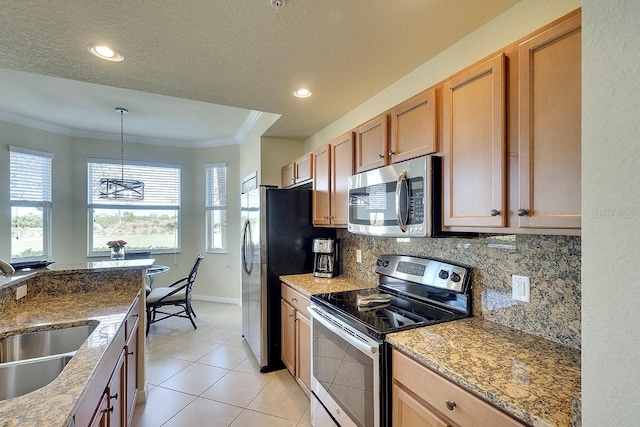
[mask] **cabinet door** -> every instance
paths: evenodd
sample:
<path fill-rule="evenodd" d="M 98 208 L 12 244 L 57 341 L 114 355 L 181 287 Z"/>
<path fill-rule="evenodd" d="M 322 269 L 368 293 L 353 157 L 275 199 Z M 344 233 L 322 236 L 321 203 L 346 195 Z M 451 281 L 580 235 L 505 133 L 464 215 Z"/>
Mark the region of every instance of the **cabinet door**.
<path fill-rule="evenodd" d="M 285 301 L 281 299 L 281 357 L 283 362 L 290 372 L 295 376 L 296 372 L 295 362 L 296 358 L 295 341 L 296 332 L 295 323 L 295 309 Z"/>
<path fill-rule="evenodd" d="M 444 186 L 443 203 L 443 222 L 446 227 L 458 226 L 505 227 L 506 209 L 505 169 L 506 157 L 505 132 L 505 55 L 501 54 L 444 83 L 443 98 L 443 182 Z"/>
<path fill-rule="evenodd" d="M 390 152 L 391 164 L 431 153 L 437 152 L 436 123 L 436 94 L 435 89 L 430 89 L 411 98 L 394 108 L 391 113 Z"/>
<path fill-rule="evenodd" d="M 109 414 L 109 427 L 121 427 L 126 426 L 126 373 L 125 365 L 124 361 L 125 357 L 125 352 L 123 350 L 117 364 L 107 388 L 108 399 L 107 402 Z"/>
<path fill-rule="evenodd" d="M 330 165 L 330 149 L 328 144 L 319 148 L 313 152 L 313 174 L 314 178 L 313 183 L 313 219 L 312 221 L 314 225 L 330 225 Z"/>
<path fill-rule="evenodd" d="M 308 395 L 311 388 L 311 346 L 310 321 L 298 311 L 296 313 L 296 365 L 297 369 L 296 376 L 306 389 L 305 391 Z"/>
<path fill-rule="evenodd" d="M 313 169 L 312 154 L 310 153 L 304 156 L 303 156 L 296 160 L 295 165 L 295 183 L 297 184 L 305 182 L 310 180 L 313 178 L 312 171 Z"/>
<path fill-rule="evenodd" d="M 330 142 L 331 155 L 330 153 L 331 167 L 331 193 L 330 198 L 331 224 L 335 226 L 347 226 L 348 220 L 348 179 L 354 172 L 354 163 L 353 159 L 354 145 L 354 136 L 353 132 L 349 132 Z"/>
<path fill-rule="evenodd" d="M 410 394 L 396 384 L 393 384 L 392 391 L 392 415 L 393 419 L 392 423 L 393 427 L 413 427 L 417 426 L 432 427 L 450 427 L 450 424 L 438 416 Z"/>
<path fill-rule="evenodd" d="M 138 369 L 137 362 L 138 353 L 137 344 L 137 338 L 139 323 L 135 317 L 133 328 L 125 349 L 126 357 L 125 361 L 126 377 L 126 406 L 125 410 L 126 418 L 126 425 L 129 425 L 133 417 L 133 413 L 136 404 L 137 390 L 137 373 Z"/>
<path fill-rule="evenodd" d="M 99 403 L 95 413 L 91 421 L 88 425 L 90 427 L 108 427 L 109 417 L 110 411 L 107 404 L 108 402 L 108 397 L 106 391 L 102 396 Z"/>
<path fill-rule="evenodd" d="M 356 172 L 361 172 L 387 165 L 389 160 L 388 151 L 388 114 L 382 114 L 357 128 L 356 133 Z"/>
<path fill-rule="evenodd" d="M 531 228 L 580 228 L 581 224 L 581 14 L 566 21 L 519 45 L 519 162 L 520 180 L 518 214 L 520 227 Z"/>
<path fill-rule="evenodd" d="M 293 186 L 295 183 L 295 163 L 289 163 L 281 168 L 281 188 L 287 188 Z"/>

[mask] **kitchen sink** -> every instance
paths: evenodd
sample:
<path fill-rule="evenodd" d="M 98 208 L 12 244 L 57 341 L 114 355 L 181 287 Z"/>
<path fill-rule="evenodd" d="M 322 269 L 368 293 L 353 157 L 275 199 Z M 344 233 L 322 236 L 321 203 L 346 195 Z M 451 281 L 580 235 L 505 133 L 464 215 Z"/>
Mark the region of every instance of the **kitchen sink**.
<path fill-rule="evenodd" d="M 0 400 L 8 399 L 26 394 L 36 390 L 50 383 L 57 378 L 60 373 L 97 326 L 99 322 L 93 322 L 88 324 L 57 329 L 50 329 L 13 335 L 0 338 Z"/>
<path fill-rule="evenodd" d="M 0 400 L 8 399 L 26 394 L 36 390 L 50 383 L 56 379 L 76 352 L 71 353 L 19 361 L 4 364 L 0 364 Z"/>
<path fill-rule="evenodd" d="M 52 329 L 18 334 L 5 337 L 0 339 L 0 364 L 5 363 L 67 353 L 78 350 L 85 341 L 97 326 L 98 322 L 59 329 Z"/>

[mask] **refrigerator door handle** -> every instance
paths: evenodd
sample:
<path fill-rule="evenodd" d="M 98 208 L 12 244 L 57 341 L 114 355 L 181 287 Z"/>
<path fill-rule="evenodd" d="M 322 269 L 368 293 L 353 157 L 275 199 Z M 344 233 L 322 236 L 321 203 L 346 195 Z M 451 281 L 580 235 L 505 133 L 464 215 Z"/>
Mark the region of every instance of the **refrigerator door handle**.
<path fill-rule="evenodd" d="M 243 227 L 242 236 L 242 252 L 241 250 L 243 268 L 247 275 L 251 275 L 252 270 L 253 266 L 253 262 L 248 262 L 247 250 L 249 245 L 253 248 L 251 240 L 251 228 L 249 220 L 247 219 Z"/>

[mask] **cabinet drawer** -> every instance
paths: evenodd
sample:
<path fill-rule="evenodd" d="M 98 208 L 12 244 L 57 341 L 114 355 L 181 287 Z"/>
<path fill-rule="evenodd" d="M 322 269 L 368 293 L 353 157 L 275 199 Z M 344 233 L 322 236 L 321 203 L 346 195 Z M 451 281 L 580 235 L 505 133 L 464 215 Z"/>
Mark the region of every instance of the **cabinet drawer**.
<path fill-rule="evenodd" d="M 305 317 L 309 318 L 309 314 L 307 308 L 310 302 L 309 298 L 308 298 L 292 288 L 287 285 L 283 283 L 281 286 L 281 290 L 282 298 L 286 301 L 298 311 L 302 312 Z"/>
<path fill-rule="evenodd" d="M 393 354 L 393 375 L 394 383 L 399 383 L 441 414 L 459 426 L 487 425 L 498 427 L 511 427 L 523 425 L 493 406 L 470 393 L 400 352 L 394 349 Z M 447 401 L 456 403 L 450 411 L 447 406 Z"/>

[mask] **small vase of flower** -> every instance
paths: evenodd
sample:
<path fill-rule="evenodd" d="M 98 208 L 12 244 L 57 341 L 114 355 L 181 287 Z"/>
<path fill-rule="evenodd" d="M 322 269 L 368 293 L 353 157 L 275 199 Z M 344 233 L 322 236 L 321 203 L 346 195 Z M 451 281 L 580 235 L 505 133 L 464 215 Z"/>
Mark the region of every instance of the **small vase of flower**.
<path fill-rule="evenodd" d="M 107 242 L 107 246 L 111 249 L 111 253 L 110 258 L 113 260 L 122 260 L 125 258 L 125 254 L 124 247 L 127 243 L 126 241 L 122 240 L 115 240 Z"/>

